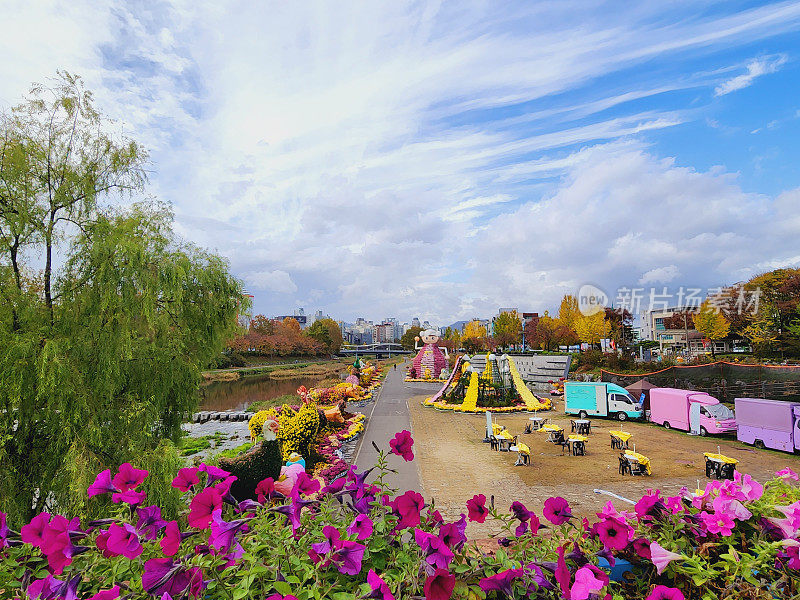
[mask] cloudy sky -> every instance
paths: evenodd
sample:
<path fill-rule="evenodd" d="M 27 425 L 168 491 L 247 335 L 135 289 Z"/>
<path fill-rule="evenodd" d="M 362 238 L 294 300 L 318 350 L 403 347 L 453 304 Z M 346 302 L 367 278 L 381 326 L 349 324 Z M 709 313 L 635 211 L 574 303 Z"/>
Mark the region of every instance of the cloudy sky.
<path fill-rule="evenodd" d="M 561 296 L 591 282 L 613 295 L 617 287 L 716 287 L 780 265 L 800 265 L 800 2 L 674 1 L 670 2 L 495 1 L 423 2 L 136 2 L 0 0 L 0 108 L 17 104 L 32 81 L 43 81 L 61 68 L 83 75 L 102 109 L 151 150 L 151 194 L 173 203 L 180 235 L 222 254 L 255 297 L 255 310 L 270 315 L 319 308 L 341 319 L 417 316 L 441 323 L 494 313 L 499 305 L 537 311 L 556 307 Z"/>

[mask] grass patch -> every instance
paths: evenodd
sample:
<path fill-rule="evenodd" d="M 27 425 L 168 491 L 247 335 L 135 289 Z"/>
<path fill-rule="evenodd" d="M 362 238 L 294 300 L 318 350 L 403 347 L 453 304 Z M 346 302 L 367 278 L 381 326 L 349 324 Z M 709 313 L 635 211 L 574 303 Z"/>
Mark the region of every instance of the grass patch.
<path fill-rule="evenodd" d="M 226 435 L 220 432 L 216 432 L 212 435 L 198 437 L 184 436 L 180 441 L 177 447 L 181 456 L 186 457 L 191 456 L 212 447 L 212 441 L 215 448 L 221 442 L 228 438 Z"/>
<path fill-rule="evenodd" d="M 253 442 L 246 442 L 234 448 L 229 449 L 213 455 L 206 462 L 209 464 L 217 465 L 220 459 L 231 459 L 247 452 L 255 445 Z"/>

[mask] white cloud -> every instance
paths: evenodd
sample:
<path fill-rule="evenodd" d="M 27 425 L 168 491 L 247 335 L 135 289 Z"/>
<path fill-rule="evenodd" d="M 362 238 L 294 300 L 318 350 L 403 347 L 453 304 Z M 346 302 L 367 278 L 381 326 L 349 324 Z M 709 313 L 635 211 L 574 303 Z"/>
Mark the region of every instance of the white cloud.
<path fill-rule="evenodd" d="M 280 270 L 266 271 L 249 273 L 245 275 L 245 281 L 257 290 L 262 290 L 288 294 L 296 292 L 298 288 L 288 273 Z"/>
<path fill-rule="evenodd" d="M 786 56 L 781 55 L 751 60 L 746 66 L 747 72 L 726 81 L 719 85 L 715 89 L 715 96 L 721 96 L 748 87 L 753 83 L 756 78 L 766 74 L 775 73 L 785 64 L 787 60 Z"/>
<path fill-rule="evenodd" d="M 680 275 L 680 271 L 676 265 L 667 265 L 669 266 L 655 268 L 648 271 L 642 275 L 638 282 L 639 284 L 658 283 L 668 283 L 676 280 Z"/>
<path fill-rule="evenodd" d="M 61 67 L 84 74 L 102 107 L 152 150 L 152 193 L 175 204 L 179 233 L 230 258 L 233 270 L 254 288 L 256 311 L 280 315 L 293 305 L 310 302 L 341 318 L 415 314 L 438 322 L 492 312 L 500 305 L 546 305 L 584 281 L 617 282 L 673 264 L 687 278 L 717 283 L 753 262 L 783 259 L 781 241 L 797 233 L 786 218 L 780 234 L 753 238 L 771 201 L 743 193 L 731 176 L 718 171 L 699 173 L 655 156 L 646 144 L 648 134 L 706 117 L 676 94 L 719 83 L 713 68 L 700 77 L 673 75 L 675 62 L 700 58 L 722 64 L 718 51 L 799 29 L 800 4 L 785 2 L 715 16 L 679 15 L 651 2 L 631 11 L 584 3 L 498 3 L 478 0 L 462 3 L 253 3 L 233 9 L 224 3 L 152 2 L 144 12 L 123 4 L 77 1 L 67 4 L 14 2 L 0 28 L 0 53 L 20 59 L 0 62 L 0 102 L 13 103 L 31 81 L 41 80 Z M 780 66 L 773 55 L 751 75 Z M 702 268 L 691 265 L 700 250 Z"/>

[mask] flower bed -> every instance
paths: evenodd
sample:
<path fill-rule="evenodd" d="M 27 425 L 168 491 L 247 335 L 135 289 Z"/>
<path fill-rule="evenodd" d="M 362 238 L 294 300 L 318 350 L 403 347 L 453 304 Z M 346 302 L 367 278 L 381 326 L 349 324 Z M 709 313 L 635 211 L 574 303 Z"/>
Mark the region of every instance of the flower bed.
<path fill-rule="evenodd" d="M 520 401 L 520 403 L 512 406 L 503 406 L 483 407 L 477 406 L 473 409 L 460 404 L 454 404 L 441 400 L 435 401 L 431 398 L 427 398 L 421 403 L 425 406 L 432 407 L 441 410 L 448 410 L 456 412 L 475 413 L 482 413 L 488 411 L 495 413 L 534 412 L 538 411 L 531 411 L 524 402 Z M 548 410 L 552 408 L 552 404 L 550 400 L 546 398 L 542 398 L 538 401 L 545 407 L 541 410 Z"/>
<path fill-rule="evenodd" d="M 326 487 L 302 475 L 286 496 L 277 492 L 270 478 L 257 485 L 258 501 L 237 502 L 229 493 L 233 478 L 217 467 L 181 468 L 172 485 L 185 494 L 185 511 L 172 521 L 138 489 L 149 474 L 124 463 L 113 477 L 109 469 L 99 474 L 87 492 L 97 503 L 110 496 L 108 517 L 83 524 L 79 518 L 41 513 L 14 532 L 0 512 L 0 589 L 7 598 L 90 600 L 209 598 L 288 600 L 424 597 L 431 600 L 519 599 L 710 600 L 717 598 L 795 598 L 800 591 L 800 492 L 797 474 L 786 468 L 763 485 L 738 472 L 734 481 L 712 481 L 704 489 L 663 498 L 658 490 L 647 493 L 627 511 L 619 511 L 609 502 L 592 522 L 573 518 L 568 501 L 557 496 L 546 500 L 540 514 L 515 501 L 505 514 L 481 493 L 468 501 L 459 520 L 448 522 L 416 492 L 392 493 L 383 483 L 391 455 L 413 460 L 413 440 L 406 430 L 390 441 L 391 454 L 380 451 L 374 484 L 366 483 L 367 473 L 351 471 Z M 467 522 L 484 523 L 491 518 L 502 532 L 491 548 L 468 541 Z"/>

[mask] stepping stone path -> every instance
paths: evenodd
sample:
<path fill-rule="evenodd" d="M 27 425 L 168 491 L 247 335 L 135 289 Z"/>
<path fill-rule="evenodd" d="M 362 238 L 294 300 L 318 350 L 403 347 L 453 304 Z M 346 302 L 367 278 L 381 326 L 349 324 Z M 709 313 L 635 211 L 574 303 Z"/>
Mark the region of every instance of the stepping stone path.
<path fill-rule="evenodd" d="M 234 411 L 219 411 L 215 412 L 211 411 L 203 411 L 192 414 L 192 423 L 204 423 L 210 421 L 249 421 L 254 413 L 250 412 Z"/>

